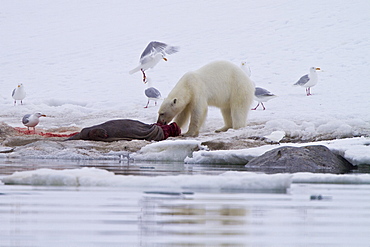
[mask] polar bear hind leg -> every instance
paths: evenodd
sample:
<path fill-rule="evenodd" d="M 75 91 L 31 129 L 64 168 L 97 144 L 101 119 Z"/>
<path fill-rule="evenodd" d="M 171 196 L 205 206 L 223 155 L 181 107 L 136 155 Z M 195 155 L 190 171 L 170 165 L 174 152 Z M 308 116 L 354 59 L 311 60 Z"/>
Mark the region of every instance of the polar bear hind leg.
<path fill-rule="evenodd" d="M 233 127 L 232 117 L 231 113 L 231 109 L 229 108 L 223 108 L 222 107 L 221 112 L 223 116 L 224 122 L 224 126 L 221 128 L 216 130 L 215 132 L 222 132 L 226 131 L 231 128 Z"/>
<path fill-rule="evenodd" d="M 231 110 L 232 123 L 232 127 L 233 129 L 237 129 L 242 128 L 246 126 L 246 122 L 248 110 L 243 107 L 241 108 L 235 108 Z"/>

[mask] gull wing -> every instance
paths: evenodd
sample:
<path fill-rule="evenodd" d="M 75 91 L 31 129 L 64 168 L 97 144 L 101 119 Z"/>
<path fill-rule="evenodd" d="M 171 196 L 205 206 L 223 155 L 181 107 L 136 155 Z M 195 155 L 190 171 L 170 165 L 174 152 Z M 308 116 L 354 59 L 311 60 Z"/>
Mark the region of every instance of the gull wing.
<path fill-rule="evenodd" d="M 299 85 L 301 86 L 306 84 L 310 79 L 308 74 L 307 74 L 303 76 L 293 85 Z"/>
<path fill-rule="evenodd" d="M 145 95 L 149 98 L 160 98 L 161 96 L 160 91 L 153 87 L 149 87 L 151 88 L 147 88 L 145 91 Z"/>
<path fill-rule="evenodd" d="M 153 41 L 149 43 L 141 55 L 140 60 L 141 60 L 148 56 L 153 56 L 158 53 L 162 53 L 163 55 L 168 54 L 172 54 L 176 52 L 178 52 L 179 48 L 174 46 L 170 46 L 164 43 L 155 41 Z"/>
<path fill-rule="evenodd" d="M 255 96 L 274 96 L 274 94 L 273 94 L 269 91 L 263 88 L 257 87 L 255 89 Z"/>
<path fill-rule="evenodd" d="M 22 123 L 25 124 L 27 124 L 29 121 L 29 117 L 32 115 L 30 114 L 26 114 L 22 119 Z"/>

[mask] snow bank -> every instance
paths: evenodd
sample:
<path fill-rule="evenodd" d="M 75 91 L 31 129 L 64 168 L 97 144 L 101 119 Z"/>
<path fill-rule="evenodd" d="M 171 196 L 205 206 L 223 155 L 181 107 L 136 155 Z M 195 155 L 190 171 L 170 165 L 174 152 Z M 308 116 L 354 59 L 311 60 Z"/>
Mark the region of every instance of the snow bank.
<path fill-rule="evenodd" d="M 366 164 L 370 165 L 370 137 L 359 137 L 357 138 L 349 138 L 337 140 L 327 141 L 318 142 L 318 144 L 325 145 L 331 150 L 341 155 L 354 165 Z"/>
<path fill-rule="evenodd" d="M 191 140 L 166 140 L 168 141 L 163 141 L 150 144 L 144 147 L 138 152 L 131 155 L 130 158 L 140 161 L 142 160 L 151 161 L 183 161 L 188 157 L 192 156 L 193 152 L 205 148 L 201 146 L 201 141 Z"/>
<path fill-rule="evenodd" d="M 30 171 L 15 172 L 14 174 L 1 178 L 4 184 L 32 185 L 53 186 L 94 186 L 115 187 L 163 189 L 174 190 L 182 189 L 201 190 L 234 191 L 264 190 L 285 191 L 290 187 L 291 181 L 291 175 L 287 174 L 276 174 L 272 175 L 243 172 L 227 172 L 217 176 L 207 175 L 189 175 L 167 176 L 148 177 L 142 176 L 130 176 L 116 175 L 109 171 L 93 168 L 84 168 L 80 169 L 69 169 L 63 170 L 41 169 Z"/>

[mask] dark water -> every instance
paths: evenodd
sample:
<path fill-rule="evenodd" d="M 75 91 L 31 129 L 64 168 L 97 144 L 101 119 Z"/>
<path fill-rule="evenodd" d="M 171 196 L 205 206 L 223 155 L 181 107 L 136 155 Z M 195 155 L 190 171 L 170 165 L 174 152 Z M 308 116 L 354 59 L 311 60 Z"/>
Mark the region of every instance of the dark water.
<path fill-rule="evenodd" d="M 191 175 L 194 174 L 219 174 L 228 171 L 246 171 L 245 165 L 214 165 L 210 164 L 202 165 L 188 165 L 181 162 L 176 163 L 174 162 L 169 163 L 149 162 L 143 162 L 139 163 L 115 160 L 83 160 L 75 161 L 40 159 L 30 159 L 28 160 L 4 160 L 0 166 L 0 174 L 4 174 L 8 175 L 12 174 L 16 171 L 24 171 L 44 168 L 55 169 L 76 169 L 84 167 L 93 167 L 107 170 L 113 172 L 118 175 L 127 175 L 150 176 L 185 174 Z"/>
<path fill-rule="evenodd" d="M 225 246 L 370 246 L 370 185 L 310 184 L 293 184 L 286 193 L 236 193 L 226 192 L 162 193 L 158 191 L 108 187 L 57 187 L 0 185 L 0 246 Z M 228 170 L 244 170 L 243 166 L 196 166 L 180 164 L 136 163 L 129 164 L 116 161 L 93 161 L 73 162 L 44 160 L 8 161 L 0 163 L 0 176 L 22 170 L 31 170 L 41 168 L 63 169 L 85 167 L 97 167 L 113 171 L 118 174 L 145 176 L 184 174 L 218 174 Z"/>

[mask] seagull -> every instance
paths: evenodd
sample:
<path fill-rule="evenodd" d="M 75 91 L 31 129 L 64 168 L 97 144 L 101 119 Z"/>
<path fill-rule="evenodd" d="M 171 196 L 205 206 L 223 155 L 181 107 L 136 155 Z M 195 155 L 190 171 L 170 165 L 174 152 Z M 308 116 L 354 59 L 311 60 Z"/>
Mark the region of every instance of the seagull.
<path fill-rule="evenodd" d="M 273 143 L 278 143 L 284 138 L 286 133 L 283 131 L 273 131 L 271 134 L 263 137 L 266 143 L 267 142 L 272 144 Z"/>
<path fill-rule="evenodd" d="M 143 82 L 146 83 L 146 79 L 145 70 L 152 68 L 162 59 L 166 61 L 168 59 L 164 56 L 167 55 L 175 53 L 179 51 L 179 47 L 174 46 L 170 46 L 164 43 L 155 41 L 151 41 L 147 46 L 141 55 L 140 59 L 140 63 L 137 67 L 130 71 L 129 70 L 129 74 L 131 74 L 135 73 L 140 70 L 142 72 L 143 76 Z"/>
<path fill-rule="evenodd" d="M 23 84 L 21 83 L 22 84 L 18 84 L 18 85 L 12 92 L 12 96 L 14 100 L 14 105 L 16 105 L 16 101 L 19 100 L 21 101 L 21 104 L 23 104 L 22 100 L 26 97 L 26 92 L 25 92 Z"/>
<path fill-rule="evenodd" d="M 145 90 L 145 95 L 147 96 L 148 100 L 147 105 L 143 108 L 148 108 L 149 102 L 151 100 L 155 101 L 155 105 L 157 105 L 157 100 L 161 98 L 161 93 L 157 89 L 153 87 L 150 87 Z"/>
<path fill-rule="evenodd" d="M 148 108 L 149 102 L 151 100 L 155 101 L 155 105 L 157 105 L 157 99 L 158 101 L 161 97 L 161 94 L 159 90 L 151 86 L 151 82 L 148 77 L 148 88 L 146 88 L 144 92 L 148 99 L 147 105 L 143 108 Z"/>
<path fill-rule="evenodd" d="M 46 117 L 46 115 L 39 113 L 36 113 L 32 114 L 27 114 L 23 117 L 22 122 L 28 129 L 28 132 L 30 127 L 33 127 L 35 133 L 35 126 L 38 125 L 40 116 L 41 117 Z"/>
<path fill-rule="evenodd" d="M 242 61 L 240 67 L 248 76 L 249 77 L 251 77 L 251 70 L 250 68 L 245 61 Z"/>
<path fill-rule="evenodd" d="M 269 100 L 274 98 L 278 96 L 276 95 L 275 95 L 269 91 L 263 88 L 257 87 L 255 89 L 254 98 L 258 103 L 256 107 L 251 109 L 252 110 L 256 110 L 261 103 L 262 106 L 264 111 L 266 109 L 263 103 L 269 101 Z"/>
<path fill-rule="evenodd" d="M 312 95 L 310 91 L 310 88 L 316 85 L 318 81 L 318 76 L 316 72 L 316 71 L 320 71 L 320 68 L 312 67 L 311 66 L 309 74 L 307 74 L 301 77 L 294 85 L 298 85 L 306 88 L 306 94 L 307 96 Z"/>

